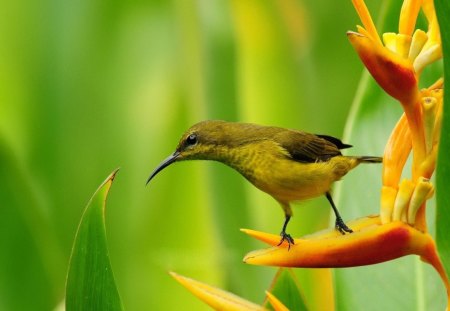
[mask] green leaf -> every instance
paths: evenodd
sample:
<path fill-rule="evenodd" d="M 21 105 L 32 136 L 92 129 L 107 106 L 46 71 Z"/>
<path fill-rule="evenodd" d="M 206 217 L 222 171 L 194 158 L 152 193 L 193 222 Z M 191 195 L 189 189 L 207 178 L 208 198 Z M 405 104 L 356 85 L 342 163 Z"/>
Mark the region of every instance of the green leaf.
<path fill-rule="evenodd" d="M 450 225 L 450 196 L 447 194 L 450 187 L 450 160 L 449 156 L 450 152 L 450 97 L 447 95 L 450 94 L 450 88 L 448 83 L 444 83 L 444 93 L 447 94 L 444 98 L 444 104 L 443 119 L 436 175 L 436 201 L 437 205 L 436 222 L 436 240 L 439 252 L 447 274 L 450 275 Z M 448 61 L 450 56 L 450 4 L 448 0 L 435 0 L 436 12 L 440 26 L 444 61 L 444 81 L 450 81 L 450 61 Z"/>
<path fill-rule="evenodd" d="M 273 281 L 273 283 L 269 291 L 283 303 L 287 307 L 291 310 L 308 310 L 304 301 L 304 297 L 302 297 L 301 293 L 296 276 L 292 270 L 288 268 L 280 268 L 277 273 Z M 270 307 L 270 304 L 266 303 L 266 307 Z"/>
<path fill-rule="evenodd" d="M 114 278 L 109 258 L 106 236 L 105 221 L 104 216 L 106 199 L 114 178 L 117 172 L 116 170 L 105 180 L 95 193 L 89 202 L 83 214 L 75 239 L 72 252 L 67 280 L 66 295 L 66 310 L 123 310 L 122 304 L 119 295 Z"/>
<path fill-rule="evenodd" d="M 58 246 L 54 228 L 50 223 L 46 213 L 46 208 L 39 199 L 38 190 L 28 171 L 24 167 L 17 154 L 0 132 L 0 171 L 2 175 L 0 181 L 0 310 L 51 310 L 60 299 L 61 292 L 56 284 L 63 284 L 64 263 L 65 261 Z"/>

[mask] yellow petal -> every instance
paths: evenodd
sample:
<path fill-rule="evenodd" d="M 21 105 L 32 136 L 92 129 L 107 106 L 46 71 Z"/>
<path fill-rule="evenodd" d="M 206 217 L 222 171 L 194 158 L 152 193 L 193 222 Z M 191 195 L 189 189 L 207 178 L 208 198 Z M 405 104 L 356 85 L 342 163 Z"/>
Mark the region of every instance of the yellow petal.
<path fill-rule="evenodd" d="M 399 26 L 399 33 L 408 35 L 412 35 L 414 30 L 419 11 L 421 7 L 422 1 L 418 0 L 405 0 L 403 3 L 400 15 Z"/>
<path fill-rule="evenodd" d="M 265 310 L 262 306 L 257 305 L 233 294 L 217 288 L 195 280 L 179 275 L 173 272 L 170 272 L 171 276 L 175 278 L 176 280 L 200 299 L 216 310 L 237 310 Z"/>
<path fill-rule="evenodd" d="M 412 145 L 411 133 L 406 116 L 403 114 L 391 134 L 385 148 L 383 159 L 383 171 L 382 173 L 383 185 L 393 188 L 396 188 L 400 181 L 403 169 L 406 162 L 411 151 Z"/>
<path fill-rule="evenodd" d="M 270 292 L 266 291 L 266 293 L 268 300 L 274 309 L 276 311 L 289 311 L 289 309 L 280 301 L 272 294 Z"/>

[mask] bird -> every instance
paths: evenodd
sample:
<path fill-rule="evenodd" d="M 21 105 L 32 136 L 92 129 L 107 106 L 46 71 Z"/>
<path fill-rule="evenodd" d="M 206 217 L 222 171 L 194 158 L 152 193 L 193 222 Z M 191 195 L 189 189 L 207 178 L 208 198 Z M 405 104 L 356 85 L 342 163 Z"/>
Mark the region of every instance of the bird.
<path fill-rule="evenodd" d="M 342 234 L 353 233 L 352 229 L 345 224 L 332 198 L 331 193 L 332 184 L 339 180 L 351 170 L 361 163 L 382 163 L 382 157 L 370 156 L 342 156 L 341 149 L 353 147 L 344 143 L 339 139 L 331 136 L 308 133 L 303 131 L 273 126 L 267 126 L 250 123 L 231 122 L 219 120 L 206 120 L 193 125 L 183 134 L 174 152 L 155 168 L 147 180 L 147 184 L 162 170 L 173 163 L 188 160 L 209 160 L 221 162 L 237 171 L 257 188 L 273 197 L 281 205 L 285 216 L 280 236 L 280 245 L 286 240 L 289 248 L 295 243 L 291 235 L 287 233 L 287 226 L 293 214 L 290 204 L 325 195 L 332 208 L 335 215 L 335 229 Z"/>

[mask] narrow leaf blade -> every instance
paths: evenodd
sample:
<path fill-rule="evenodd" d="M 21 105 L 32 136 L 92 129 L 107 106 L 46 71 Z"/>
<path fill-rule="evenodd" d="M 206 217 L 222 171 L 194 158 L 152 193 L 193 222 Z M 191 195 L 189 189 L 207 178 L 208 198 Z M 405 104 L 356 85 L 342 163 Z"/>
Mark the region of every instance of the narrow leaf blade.
<path fill-rule="evenodd" d="M 104 216 L 106 199 L 114 178 L 118 170 L 116 170 L 105 180 L 95 193 L 89 202 L 84 212 L 74 241 L 67 280 L 66 291 L 66 310 L 123 310 L 122 305 L 113 274 L 109 258 L 106 237 L 106 233 Z"/>
<path fill-rule="evenodd" d="M 444 108 L 438 159 L 436 175 L 436 201 L 437 206 L 436 221 L 436 240 L 443 264 L 448 275 L 450 275 L 450 239 L 448 238 L 450 234 L 450 228 L 448 225 L 450 221 L 450 198 L 448 194 L 448 190 L 450 186 L 450 161 L 448 156 L 450 152 L 450 102 L 449 98 L 450 90 L 448 83 L 450 80 L 450 32 L 448 26 L 450 22 L 450 3 L 446 0 L 435 0 L 436 12 L 440 27 L 442 39 L 442 46 L 444 61 L 444 81 L 448 82 L 444 84 Z"/>

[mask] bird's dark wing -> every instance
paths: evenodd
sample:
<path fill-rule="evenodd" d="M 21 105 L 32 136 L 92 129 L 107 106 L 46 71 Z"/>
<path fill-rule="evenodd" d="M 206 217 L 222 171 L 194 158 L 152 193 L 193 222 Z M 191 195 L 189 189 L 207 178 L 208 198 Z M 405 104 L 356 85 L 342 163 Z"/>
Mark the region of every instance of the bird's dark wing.
<path fill-rule="evenodd" d="M 330 136 L 322 135 L 317 135 L 298 131 L 288 130 L 277 133 L 274 138 L 277 143 L 287 151 L 294 160 L 307 163 L 314 162 L 326 161 L 335 156 L 341 155 L 340 149 L 348 148 L 352 146 L 343 143 L 338 139 Z"/>
<path fill-rule="evenodd" d="M 353 145 L 346 144 L 341 141 L 341 140 L 331 136 L 325 135 L 321 135 L 317 134 L 315 135 L 326 140 L 334 144 L 338 149 L 342 149 L 351 148 L 352 146 Z"/>

